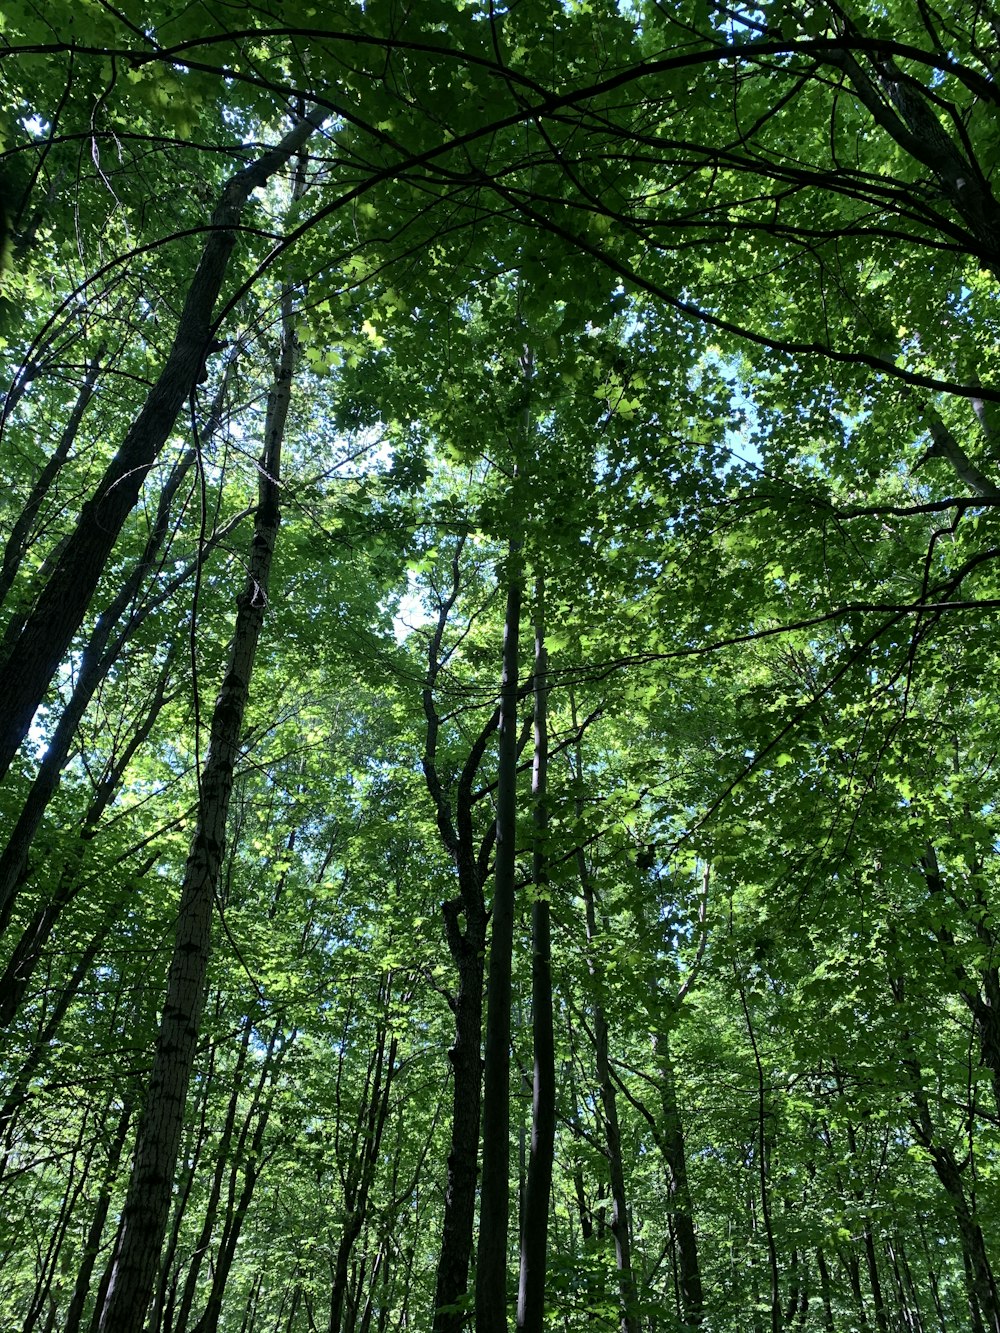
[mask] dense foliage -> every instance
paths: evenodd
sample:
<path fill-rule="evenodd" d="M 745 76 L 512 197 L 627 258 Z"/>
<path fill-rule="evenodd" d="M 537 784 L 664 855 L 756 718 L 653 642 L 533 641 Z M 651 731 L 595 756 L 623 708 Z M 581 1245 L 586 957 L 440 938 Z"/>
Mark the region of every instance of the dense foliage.
<path fill-rule="evenodd" d="M 361 1333 L 529 1330 L 1000 1333 L 1000 941 L 996 610 L 1000 609 L 999 19 L 979 0 L 725 4 L 710 0 L 340 0 L 254 4 L 6 0 L 0 20 L 0 351 L 3 357 L 0 520 L 0 1327 L 45 1333 Z"/>

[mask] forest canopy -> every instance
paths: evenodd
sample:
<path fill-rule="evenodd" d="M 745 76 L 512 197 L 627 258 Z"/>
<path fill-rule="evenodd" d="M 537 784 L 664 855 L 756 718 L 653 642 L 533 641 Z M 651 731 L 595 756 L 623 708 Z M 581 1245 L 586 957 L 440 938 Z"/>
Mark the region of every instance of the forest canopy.
<path fill-rule="evenodd" d="M 1000 608 L 1000 16 L 979 0 L 725 4 L 712 0 L 294 0 L 261 4 L 6 0 L 0 20 L 0 1027 L 0 1327 L 32 1333 L 543 1333 L 869 1333 L 1000 1333 L 1000 854 L 997 612 Z"/>

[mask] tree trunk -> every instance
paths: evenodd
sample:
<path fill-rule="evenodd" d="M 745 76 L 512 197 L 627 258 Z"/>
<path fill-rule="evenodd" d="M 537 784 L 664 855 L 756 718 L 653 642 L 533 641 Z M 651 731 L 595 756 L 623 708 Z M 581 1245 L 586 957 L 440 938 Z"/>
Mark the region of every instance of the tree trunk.
<path fill-rule="evenodd" d="M 958 957 L 952 932 L 940 923 L 934 926 L 936 938 L 958 984 L 958 993 L 969 1009 L 975 1021 L 982 1063 L 990 1072 L 994 1106 L 1000 1118 L 1000 969 L 995 964 L 996 942 L 989 929 L 990 915 L 987 905 L 977 893 L 972 924 L 983 945 L 985 963 L 976 976 L 971 976 Z M 920 863 L 931 896 L 945 897 L 945 880 L 941 873 L 935 849 L 931 844 Z"/>
<path fill-rule="evenodd" d="M 275 1080 L 286 1046 L 274 1058 L 274 1045 L 280 1034 L 275 1028 L 251 1107 L 241 1133 L 235 1161 L 231 1165 L 227 1212 L 212 1275 L 212 1281 L 206 1306 L 193 1333 L 216 1333 L 221 1315 L 225 1292 L 233 1266 L 240 1235 L 250 1206 L 261 1169 L 263 1143 L 275 1094 Z M 251 1116 L 257 1111 L 257 1119 L 243 1171 L 243 1180 L 238 1199 L 234 1196 Z M 268 1078 L 272 1083 L 270 1094 L 262 1103 L 261 1098 Z"/>
<path fill-rule="evenodd" d="M 907 1333 L 923 1333 L 923 1325 L 918 1306 L 911 1302 L 911 1291 L 905 1270 L 905 1259 L 901 1263 L 902 1249 L 897 1235 L 894 1241 L 887 1242 L 886 1248 L 891 1267 L 900 1315 L 900 1323 Z"/>
<path fill-rule="evenodd" d="M 166 690 L 173 665 L 172 658 L 169 654 L 155 686 L 144 717 L 135 727 L 127 745 L 110 773 L 106 774 L 85 816 L 76 846 L 64 859 L 55 890 L 50 899 L 37 909 L 15 943 L 0 979 L 0 1027 L 7 1027 L 15 1018 L 34 971 L 42 957 L 52 931 L 66 907 L 76 898 L 82 887 L 81 872 L 87 849 L 93 842 L 102 815 L 115 796 L 131 758 L 148 737 L 166 700 Z M 26 867 L 27 855 L 37 822 L 31 827 L 18 850 L 20 860 L 5 911 L 0 913 L 5 924 Z M 8 850 L 23 829 L 25 816 L 37 786 L 37 779 L 8 846 Z M 49 765 L 48 751 L 42 765 L 43 770 Z"/>
<path fill-rule="evenodd" d="M 820 1287 L 823 1315 L 823 1326 L 826 1333 L 835 1333 L 835 1325 L 832 1307 L 830 1276 L 822 1248 L 818 1247 L 816 1253 L 817 1266 L 820 1280 Z"/>
<path fill-rule="evenodd" d="M 544 1319 L 547 1234 L 555 1136 L 555 1069 L 549 892 L 546 845 L 548 740 L 547 733 L 548 668 L 545 641 L 543 576 L 538 576 L 536 586 L 534 699 L 534 757 L 532 792 L 535 822 L 533 867 L 534 897 L 532 908 L 532 1019 L 534 1068 L 530 1151 L 522 1222 L 517 1327 L 525 1333 L 543 1333 Z"/>
<path fill-rule="evenodd" d="M 18 1113 L 24 1109 L 31 1081 L 55 1037 L 70 1005 L 88 974 L 96 956 L 110 933 L 112 923 L 106 922 L 92 938 L 62 990 L 51 1012 L 32 1045 L 28 1055 L 13 1081 L 7 1096 L 0 1110 L 0 1180 L 6 1172 L 12 1157 L 16 1155 L 15 1129 Z"/>
<path fill-rule="evenodd" d="M 485 1048 L 483 1126 L 483 1155 L 476 1285 L 476 1333 L 507 1333 L 507 1253 L 510 1198 L 510 1114 L 509 1095 L 512 949 L 515 896 L 518 666 L 519 633 L 522 597 L 521 542 L 513 538 L 509 544 L 503 656 L 497 798 L 495 881 L 492 913 Z"/>
<path fill-rule="evenodd" d="M 390 973 L 385 982 L 386 1013 L 378 1033 L 378 1041 L 371 1068 L 367 1103 L 360 1108 L 361 1121 L 355 1139 L 344 1195 L 345 1220 L 338 1247 L 331 1293 L 329 1333 L 341 1333 L 344 1320 L 343 1312 L 348 1292 L 349 1264 L 353 1250 L 366 1219 L 389 1106 L 389 1095 L 396 1068 L 398 1038 L 392 1037 L 386 1054 L 388 1009 L 391 998 L 392 977 Z"/>
<path fill-rule="evenodd" d="M 679 1284 L 685 1320 L 688 1325 L 697 1326 L 703 1321 L 704 1298 L 692 1203 L 688 1181 L 683 1125 L 677 1100 L 675 1079 L 667 1026 L 661 1026 L 655 1037 L 661 1116 L 660 1145 L 666 1167 L 672 1221 L 676 1239 Z"/>
<path fill-rule="evenodd" d="M 1000 1301 L 982 1230 L 966 1195 L 959 1165 L 951 1148 L 934 1142 L 927 1101 L 922 1091 L 915 1088 L 914 1095 L 917 1108 L 918 1138 L 929 1153 L 936 1174 L 949 1199 L 954 1213 L 969 1280 L 969 1301 L 976 1306 L 987 1333 L 1000 1333 Z"/>
<path fill-rule="evenodd" d="M 133 1108 L 126 1102 L 122 1108 L 117 1127 L 111 1146 L 104 1179 L 94 1212 L 89 1225 L 83 1255 L 63 1328 L 63 1333 L 79 1333 L 84 1308 L 89 1291 L 92 1274 L 100 1249 L 105 1224 L 110 1207 L 113 1186 L 131 1122 Z"/>
<path fill-rule="evenodd" d="M 442 905 L 447 944 L 458 974 L 457 991 L 449 999 L 455 1022 L 455 1041 L 448 1054 L 452 1069 L 452 1115 L 441 1240 L 435 1283 L 433 1333 L 459 1333 L 466 1327 L 470 1263 L 473 1249 L 482 1084 L 481 1050 L 484 968 L 487 916 L 483 891 L 494 834 L 487 834 L 477 850 L 473 813 L 473 783 L 499 717 L 498 709 L 474 740 L 458 781 L 453 815 L 437 772 L 437 747 L 440 725 L 433 694 L 442 663 L 442 642 L 450 612 L 459 594 L 463 538 L 459 538 L 452 558 L 453 582 L 449 595 L 441 600 L 437 623 L 428 647 L 428 672 L 422 696 L 427 728 L 422 765 L 442 842 L 455 864 L 460 894 Z"/>
<path fill-rule="evenodd" d="M 196 449 L 187 449 L 171 470 L 159 498 L 156 515 L 145 546 L 111 603 L 101 612 L 81 656 L 72 693 L 61 714 L 13 830 L 0 857 L 0 931 L 6 928 L 25 870 L 32 842 L 50 801 L 57 788 L 78 727 L 96 691 L 118 661 L 124 647 L 156 605 L 182 582 L 184 575 L 171 579 L 166 591 L 137 608 L 132 604 L 157 560 L 169 531 L 171 510 L 178 491 L 197 459 Z M 152 710 L 144 732 L 127 748 L 130 756 L 146 738 L 157 713 Z M 13 1013 L 6 999 L 0 1001 L 0 1023 L 10 1023 Z M 210 423 L 220 420 L 222 408 L 222 388 L 210 413 Z M 113 634 L 126 612 L 130 612 L 124 628 L 112 639 Z M 115 793 L 102 790 L 102 810 Z M 161 703 L 168 673 L 163 674 L 160 692 Z M 49 930 L 64 903 L 60 904 L 48 924 Z M 119 778 L 124 772 L 124 763 L 115 765 Z M 89 823 L 96 824 L 96 816 L 88 814 Z M 211 432 L 205 430 L 203 445 Z"/>
<path fill-rule="evenodd" d="M 243 1091 L 243 1077 L 253 1025 L 247 1016 L 243 1021 L 243 1031 L 232 1077 L 233 1082 L 226 1114 L 216 1148 L 216 1162 L 199 1236 L 194 1246 L 175 1319 L 171 1321 L 176 1333 L 185 1333 L 194 1301 L 202 1265 L 208 1252 L 215 1226 L 224 1177 L 234 1135 L 240 1097 Z"/>
<path fill-rule="evenodd" d="M 161 1025 L 137 1138 L 132 1172 L 98 1333 L 139 1333 L 152 1294 L 169 1207 L 187 1095 L 203 1007 L 215 895 L 225 849 L 226 821 L 254 662 L 266 607 L 272 557 L 278 530 L 281 447 L 289 403 L 295 352 L 288 293 L 282 297 L 283 341 L 276 379 L 269 399 L 259 477 L 259 496 L 245 586 L 239 598 L 234 636 L 225 677 L 213 713 L 209 751 L 201 777 L 198 822 L 187 861 Z"/>
<path fill-rule="evenodd" d="M 919 1061 L 914 1054 L 911 1034 L 905 1028 L 900 1039 L 904 1054 L 900 1064 L 909 1077 L 914 1110 L 910 1116 L 916 1140 L 928 1154 L 938 1179 L 948 1197 L 956 1223 L 966 1270 L 970 1314 L 974 1324 L 979 1319 L 987 1333 L 1000 1333 L 1000 1298 L 982 1230 L 965 1190 L 961 1169 L 952 1147 L 939 1142 L 922 1079 Z M 901 978 L 891 978 L 890 987 L 897 1006 L 902 1004 L 905 984 Z"/>
<path fill-rule="evenodd" d="M 175 339 L 164 368 L 101 481 L 96 495 L 84 505 L 77 523 L 12 648 L 10 659 L 0 665 L 0 697 L 6 702 L 0 721 L 0 781 L 6 775 L 54 676 L 82 622 L 122 526 L 138 499 L 144 480 L 172 430 L 181 407 L 199 378 L 210 344 L 213 314 L 228 266 L 243 209 L 253 190 L 261 187 L 292 158 L 326 116 L 315 111 L 306 116 L 272 149 L 231 177 L 212 216 L 209 235 L 182 310 Z"/>
<path fill-rule="evenodd" d="M 47 1305 L 50 1311 L 42 1330 L 52 1327 L 57 1300 L 52 1293 L 53 1286 L 59 1291 L 58 1280 L 59 1255 L 73 1219 L 73 1214 L 85 1186 L 96 1147 L 96 1138 L 86 1151 L 83 1146 L 88 1130 L 88 1112 L 80 1120 L 75 1143 L 63 1167 L 65 1185 L 58 1214 L 48 1232 L 44 1254 L 40 1243 L 36 1263 L 37 1279 L 22 1326 L 22 1333 L 35 1333 Z M 78 1171 L 77 1162 L 81 1157 L 83 1162 Z"/>
<path fill-rule="evenodd" d="M 212 1095 L 218 1080 L 217 1061 L 223 1041 L 216 1039 L 210 1042 L 202 1058 L 197 1080 L 197 1098 L 189 1110 L 194 1113 L 183 1131 L 179 1160 L 184 1164 L 176 1187 L 158 1280 L 149 1314 L 149 1327 L 160 1333 L 173 1333 L 181 1266 L 175 1263 L 195 1181 L 200 1179 L 203 1160 L 215 1127 L 209 1123 Z M 214 994 L 213 1017 L 217 1028 L 224 1009 L 225 996 L 218 987 Z M 99 1302 L 96 1313 L 98 1317 L 103 1302 Z M 91 1333 L 96 1333 L 96 1319 Z"/>
<path fill-rule="evenodd" d="M 845 1252 L 838 1250 L 838 1257 L 848 1276 L 848 1280 L 855 1303 L 859 1328 L 864 1332 L 869 1328 L 869 1324 L 860 1277 L 860 1266 L 856 1255 L 851 1249 Z"/>
<path fill-rule="evenodd" d="M 631 1259 L 631 1233 L 628 1210 L 616 1093 L 611 1070 L 608 1024 L 603 1006 L 596 997 L 593 1004 L 595 1060 L 604 1131 L 605 1151 L 608 1165 L 612 1204 L 611 1230 L 613 1235 L 621 1305 L 620 1318 L 621 1333 L 639 1333 L 639 1320 L 636 1312 L 637 1294 Z M 584 902 L 589 974 L 596 980 L 600 967 L 596 954 L 597 940 L 596 896 L 583 848 L 577 848 L 576 855 L 578 877 Z M 577 775 L 582 777 L 582 753 L 578 742 L 576 759 Z M 582 804 L 577 800 L 577 815 L 582 814 Z M 573 726 L 577 728 L 577 716 L 573 707 Z"/>
<path fill-rule="evenodd" d="M 875 1250 L 874 1239 L 870 1223 L 866 1219 L 864 1234 L 864 1241 L 866 1261 L 869 1277 L 869 1283 L 872 1294 L 874 1319 L 878 1333 L 890 1333 L 884 1294 Z M 852 1143 L 852 1154 L 856 1149 Z"/>
<path fill-rule="evenodd" d="M 768 1151 L 766 1088 L 763 1064 L 751 1017 L 745 989 L 734 969 L 734 973 L 755 1065 L 757 1082 L 757 1145 L 759 1198 L 768 1261 L 769 1295 L 771 1333 L 781 1333 L 782 1317 L 778 1260 L 771 1214 Z"/>
<path fill-rule="evenodd" d="M 445 1205 L 435 1290 L 434 1333 L 458 1333 L 467 1325 L 464 1307 L 469 1284 L 469 1269 L 473 1242 L 480 1122 L 482 1075 L 481 1045 L 485 933 L 485 909 L 467 909 L 465 931 L 460 929 L 456 904 L 447 904 L 445 912 L 450 913 L 449 943 L 458 968 L 458 984 L 454 1001 L 455 1041 L 448 1053 L 452 1068 L 452 1118 Z"/>

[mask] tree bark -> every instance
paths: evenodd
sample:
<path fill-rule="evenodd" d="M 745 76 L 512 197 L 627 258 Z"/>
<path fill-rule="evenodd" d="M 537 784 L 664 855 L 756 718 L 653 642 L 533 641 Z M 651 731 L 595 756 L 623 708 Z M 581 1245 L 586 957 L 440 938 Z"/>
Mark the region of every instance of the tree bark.
<path fill-rule="evenodd" d="M 65 1319 L 62 1333 L 79 1333 L 83 1312 L 89 1291 L 93 1271 L 100 1249 L 105 1224 L 110 1207 L 113 1185 L 126 1141 L 132 1117 L 132 1106 L 126 1102 L 122 1107 L 109 1155 L 104 1178 L 94 1212 L 89 1225 L 82 1259 Z"/>
<path fill-rule="evenodd" d="M 620 1333 L 639 1333 L 639 1320 L 636 1312 L 637 1292 L 631 1257 L 631 1237 L 616 1091 L 611 1071 L 609 1029 L 603 1004 L 595 997 L 593 1007 L 595 1062 L 601 1107 L 612 1204 L 611 1230 L 614 1240 L 620 1302 Z M 577 872 L 584 904 L 589 974 L 596 982 L 600 967 L 597 957 L 597 928 L 596 895 L 583 848 L 578 846 L 576 853 Z M 576 757 L 577 776 L 582 781 L 583 764 L 581 748 L 578 741 Z M 578 727 L 575 703 L 573 709 L 573 726 Z M 577 816 L 582 815 L 582 803 L 577 800 Z"/>
<path fill-rule="evenodd" d="M 459 1333 L 466 1325 L 465 1303 L 473 1244 L 482 1081 L 483 950 L 485 946 L 485 908 L 474 907 L 465 910 L 465 931 L 458 924 L 459 909 L 455 903 L 449 903 L 449 944 L 458 969 L 458 984 L 454 999 L 455 1041 L 448 1053 L 452 1068 L 452 1113 L 444 1214 L 435 1290 L 434 1333 Z"/>
<path fill-rule="evenodd" d="M 96 836 L 101 816 L 114 798 L 131 758 L 148 737 L 166 700 L 166 690 L 173 664 L 169 655 L 155 686 L 144 717 L 135 727 L 125 748 L 105 775 L 86 813 L 76 845 L 64 859 L 55 890 L 49 900 L 37 909 L 15 943 L 0 979 L 0 1027 L 7 1027 L 13 1020 L 57 920 L 83 887 L 81 872 L 87 850 Z M 17 878 L 11 880 L 11 895 L 7 901 L 8 912 L 0 912 L 4 925 L 16 891 L 27 871 L 27 855 L 42 810 L 37 810 L 37 821 L 28 814 L 38 783 L 37 778 L 7 848 L 16 846 Z M 39 776 L 49 767 L 50 754 L 46 753 Z"/>
<path fill-rule="evenodd" d="M 189 1111 L 194 1113 L 183 1131 L 179 1159 L 184 1164 L 177 1181 L 158 1278 L 148 1318 L 149 1327 L 160 1333 L 173 1333 L 181 1265 L 175 1262 L 195 1182 L 201 1179 L 202 1163 L 207 1158 L 213 1131 L 209 1121 L 213 1093 L 219 1079 L 218 1058 L 223 1045 L 221 1040 L 213 1039 L 203 1053 L 197 1081 L 197 1096 Z M 213 1018 L 217 1027 L 224 1010 L 224 995 L 217 987 L 213 999 Z M 97 1322 L 104 1299 L 98 1301 L 91 1333 L 96 1333 Z M 106 1269 L 105 1277 L 110 1278 L 110 1269 Z"/>
<path fill-rule="evenodd" d="M 0 719 L 0 780 L 6 775 L 55 674 L 83 620 L 121 528 L 138 499 L 144 480 L 173 428 L 181 407 L 199 378 L 210 344 L 213 314 L 231 256 L 242 211 L 253 190 L 262 186 L 295 155 L 326 115 L 313 110 L 274 147 L 230 178 L 212 215 L 209 236 L 184 303 L 175 339 L 163 370 L 100 483 L 96 494 L 84 505 L 78 521 L 16 639 L 9 659 L 0 666 L 0 696 L 6 703 Z"/>
<path fill-rule="evenodd" d="M 916 1110 L 914 1126 L 918 1140 L 929 1154 L 936 1175 L 947 1195 L 954 1215 L 968 1275 L 969 1298 L 974 1318 L 977 1311 L 987 1333 L 1000 1333 L 1000 1300 L 983 1233 L 965 1191 L 960 1167 L 952 1149 L 935 1141 L 935 1133 L 926 1096 L 919 1080 L 919 1070 L 911 1066 L 913 1081 L 912 1093 Z"/>
<path fill-rule="evenodd" d="M 594 1009 L 595 1062 L 602 1115 L 611 1197 L 611 1217 L 610 1228 L 614 1242 L 620 1301 L 620 1333 L 639 1333 L 639 1321 L 637 1311 L 637 1291 L 632 1262 L 632 1242 L 616 1089 L 612 1077 L 610 1053 L 609 1028 L 603 1006 L 595 1001 Z M 596 971 L 593 951 L 596 946 L 596 917 L 593 887 L 588 874 L 582 878 L 587 925 L 588 943 L 591 947 L 590 968 L 593 975 Z"/>
<path fill-rule="evenodd" d="M 216 1161 L 200 1232 L 193 1250 L 176 1315 L 171 1322 L 175 1333 L 185 1333 L 194 1301 L 202 1265 L 208 1253 L 215 1226 L 226 1168 L 231 1150 L 240 1098 L 243 1092 L 243 1077 L 253 1025 L 247 1016 L 243 1021 L 243 1030 L 232 1076 L 233 1083 L 226 1113 L 216 1148 Z"/>
<path fill-rule="evenodd" d="M 823 1314 L 823 1325 L 825 1333 L 835 1333 L 835 1325 L 832 1307 L 830 1276 L 822 1247 L 818 1247 L 816 1251 L 816 1258 L 820 1281 L 820 1286 Z"/>
<path fill-rule="evenodd" d="M 544 579 L 540 574 L 536 581 L 535 616 L 534 723 L 534 756 L 532 791 L 534 823 L 532 930 L 532 1009 L 533 1055 L 532 1126 L 522 1225 L 517 1327 L 525 1333 L 542 1333 L 544 1324 L 547 1235 L 555 1134 L 555 1068 L 549 890 L 546 841 L 548 825 L 547 800 L 548 739 L 547 732 L 548 668 L 545 640 Z"/>
<path fill-rule="evenodd" d="M 146 1099 L 138 1129 L 133 1167 L 97 1333 L 139 1333 L 150 1301 L 166 1224 L 189 1084 L 203 1008 L 215 896 L 225 849 L 227 817 L 254 661 L 267 603 L 272 556 L 279 526 L 279 488 L 281 448 L 290 398 L 295 346 L 288 293 L 282 297 L 283 339 L 276 379 L 268 402 L 264 445 L 259 471 L 259 497 L 245 587 L 239 598 L 233 642 L 225 676 L 213 713 L 209 751 L 201 777 L 198 823 L 187 860 L 165 1002 Z"/>
<path fill-rule="evenodd" d="M 958 992 L 974 1017 L 982 1064 L 990 1071 L 991 1085 L 996 1113 L 1000 1118 L 1000 968 L 995 964 L 996 944 L 989 927 L 990 917 L 986 903 L 977 894 L 973 914 L 973 927 L 983 946 L 984 965 L 972 977 L 959 958 L 952 932 L 942 924 L 934 925 L 935 936 L 958 984 Z M 945 894 L 945 881 L 940 869 L 935 848 L 930 845 L 920 863 L 931 896 L 943 898 Z"/>
<path fill-rule="evenodd" d="M 85 1186 L 98 1140 L 92 1136 L 91 1145 L 85 1149 L 84 1143 L 90 1129 L 88 1121 L 93 1111 L 87 1111 L 80 1118 L 74 1145 L 63 1164 L 64 1186 L 61 1203 L 49 1229 L 44 1251 L 40 1242 L 36 1260 L 36 1281 L 22 1325 L 22 1333 L 34 1333 L 41 1323 L 45 1306 L 50 1309 L 42 1329 L 47 1330 L 52 1327 L 56 1310 L 56 1299 L 53 1294 L 53 1286 L 58 1290 L 59 1256 L 73 1220 L 73 1214 Z M 108 1107 L 102 1111 L 96 1111 L 96 1116 L 107 1116 Z"/>
<path fill-rule="evenodd" d="M 494 895 L 492 912 L 485 1048 L 483 1126 L 483 1155 L 476 1283 L 476 1333 L 507 1333 L 507 1253 L 510 1198 L 510 1120 L 509 1089 L 510 1063 L 511 978 L 515 894 L 517 749 L 518 745 L 518 655 L 522 592 L 522 557 L 520 540 L 514 537 L 509 544 L 500 713 Z"/>
<path fill-rule="evenodd" d="M 345 1220 L 337 1249 L 330 1303 L 329 1333 L 340 1333 L 345 1329 L 344 1310 L 348 1292 L 349 1264 L 353 1250 L 366 1221 L 389 1105 L 388 1099 L 396 1069 L 398 1039 L 393 1035 L 386 1053 L 388 1012 L 379 1027 L 377 1045 L 370 1068 L 367 1102 L 359 1110 L 360 1121 L 352 1152 L 344 1194 Z M 390 974 L 385 983 L 386 1006 L 388 1011 L 392 981 Z"/>
<path fill-rule="evenodd" d="M 857 96 L 879 126 L 909 155 L 932 172 L 945 196 L 969 230 L 972 251 L 984 266 L 996 275 L 1000 270 L 1000 208 L 979 165 L 973 157 L 966 157 L 942 127 L 930 98 L 922 86 L 901 74 L 890 56 L 878 56 L 873 78 L 846 49 L 832 60 L 844 69 Z M 849 20 L 845 25 L 848 36 L 854 29 Z"/>
<path fill-rule="evenodd" d="M 276 1091 L 277 1074 L 288 1046 L 284 1044 L 275 1056 L 274 1048 L 280 1036 L 280 1023 L 274 1029 L 250 1108 L 241 1131 L 235 1159 L 231 1165 L 227 1208 L 206 1306 L 194 1329 L 194 1333 L 216 1333 L 220 1320 L 225 1292 L 235 1259 L 237 1246 L 262 1167 L 263 1157 L 263 1143 Z M 241 1188 L 237 1200 L 236 1187 L 244 1152 L 246 1157 Z M 247 1138 L 251 1119 L 256 1112 L 257 1119 L 247 1152 Z M 265 1085 L 270 1080 L 270 1093 L 264 1098 Z"/>
<path fill-rule="evenodd" d="M 81 655 L 72 693 L 60 716 L 14 828 L 0 856 L 0 932 L 6 928 L 24 877 L 32 843 L 52 796 L 57 789 L 78 728 L 92 698 L 139 627 L 162 598 L 168 597 L 194 568 L 194 563 L 171 580 L 166 589 L 137 608 L 133 604 L 145 580 L 159 558 L 169 531 L 171 510 L 179 489 L 196 461 L 197 451 L 191 447 L 176 461 L 161 492 L 154 521 L 142 552 L 109 605 L 100 614 Z M 93 827 L 115 791 L 105 782 L 85 822 Z M 127 746 L 127 758 L 145 741 L 157 712 L 151 709 L 145 725 Z M 212 432 L 211 424 L 222 417 L 222 388 L 210 412 L 210 427 L 203 435 L 203 444 Z M 0 1000 L 0 1024 L 9 1023 L 14 1013 L 5 997 Z M 65 903 L 54 904 L 48 923 L 49 930 Z M 165 669 L 158 694 L 162 703 L 167 677 Z M 115 767 L 120 780 L 126 765 L 120 761 Z M 220 534 L 214 534 L 205 545 L 213 545 Z M 126 623 L 119 630 L 119 624 L 128 611 Z M 6 994 L 0 981 L 0 996 Z"/>
<path fill-rule="evenodd" d="M 688 1181 L 683 1125 L 677 1100 L 674 1072 L 667 1028 L 663 1027 L 655 1034 L 661 1116 L 660 1145 L 666 1167 L 672 1220 L 676 1239 L 680 1290 L 685 1319 L 688 1325 L 700 1326 L 704 1312 L 704 1297 L 692 1203 Z"/>
<path fill-rule="evenodd" d="M 781 1333 L 782 1319 L 779 1267 L 770 1207 L 769 1156 L 768 1149 L 766 1088 L 763 1065 L 744 986 L 734 968 L 734 975 L 753 1055 L 757 1081 L 757 1146 L 759 1195 L 768 1263 L 770 1321 L 772 1333 Z"/>
<path fill-rule="evenodd" d="M 428 672 L 422 696 L 427 727 L 422 765 L 442 842 L 455 864 L 459 893 L 442 906 L 447 944 L 458 974 L 457 990 L 449 999 L 455 1022 L 455 1041 L 448 1054 L 452 1069 L 452 1111 L 444 1210 L 434 1295 L 433 1333 L 458 1333 L 466 1327 L 470 1264 L 473 1249 L 482 1085 L 482 1032 L 484 965 L 487 917 L 483 892 L 494 834 L 487 834 L 477 849 L 473 812 L 473 784 L 499 717 L 498 709 L 474 739 L 458 781 L 453 813 L 438 774 L 437 755 L 440 720 L 434 703 L 434 689 L 442 664 L 442 643 L 449 615 L 459 595 L 464 538 L 458 538 L 452 561 L 452 587 L 438 607 L 438 620 L 428 646 Z"/>
<path fill-rule="evenodd" d="M 1000 1298 L 982 1230 L 966 1191 L 962 1176 L 962 1169 L 951 1146 L 939 1141 L 922 1078 L 919 1061 L 914 1052 L 911 1032 L 904 1028 L 901 1038 L 902 1055 L 901 1064 L 909 1079 L 913 1108 L 911 1122 L 916 1140 L 927 1153 L 939 1182 L 947 1195 L 954 1215 L 966 1270 L 970 1315 L 974 1324 L 979 1321 L 987 1333 L 1000 1333 Z M 896 1005 L 903 1004 L 904 982 L 899 977 L 890 979 L 890 988 Z"/>
<path fill-rule="evenodd" d="M 14 1134 L 18 1114 L 25 1108 L 32 1080 L 56 1035 L 69 1007 L 80 988 L 111 929 L 111 922 L 105 922 L 91 940 L 62 989 L 52 1010 L 32 1045 L 28 1055 L 13 1081 L 4 1103 L 0 1108 L 0 1181 L 6 1172 L 16 1149 Z"/>

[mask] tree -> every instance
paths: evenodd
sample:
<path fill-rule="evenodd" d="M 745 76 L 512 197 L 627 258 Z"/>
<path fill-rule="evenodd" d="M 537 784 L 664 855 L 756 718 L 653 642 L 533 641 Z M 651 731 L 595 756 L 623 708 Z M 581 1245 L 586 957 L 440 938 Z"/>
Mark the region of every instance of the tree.
<path fill-rule="evenodd" d="M 0 162 L 11 242 L 3 270 L 0 720 L 0 1013 L 6 1030 L 0 1093 L 0 1309 L 10 1326 L 370 1333 L 431 1321 L 438 1333 L 468 1327 L 507 1327 L 520 1251 L 519 1326 L 754 1329 L 996 1327 L 997 1142 L 995 706 L 997 352 L 996 20 L 976 5 L 801 6 L 460 4 L 217 7 L 34 7 L 11 0 L 0 36 Z M 292 399 L 284 455 L 256 458 L 272 361 Z M 532 674 L 520 642 L 533 596 L 546 652 Z M 200 753 L 205 690 L 221 681 L 207 755 Z M 526 1080 L 537 1069 L 529 1161 Z"/>
<path fill-rule="evenodd" d="M 225 847 L 227 820 L 235 767 L 260 634 L 268 601 L 273 551 L 278 532 L 282 445 L 290 401 L 295 352 L 288 299 L 282 306 L 281 346 L 263 430 L 264 439 L 259 466 L 260 495 L 256 511 L 245 585 L 239 598 L 226 673 L 213 712 L 208 753 L 199 780 L 200 788 L 196 826 L 182 884 L 176 935 L 150 1080 L 137 1133 L 133 1168 L 97 1329 L 101 1330 L 138 1330 L 145 1319 L 163 1239 L 204 999 L 214 911 Z"/>

